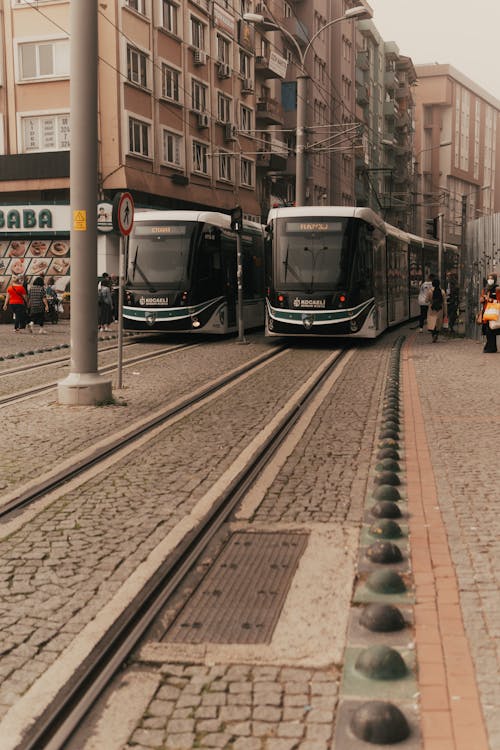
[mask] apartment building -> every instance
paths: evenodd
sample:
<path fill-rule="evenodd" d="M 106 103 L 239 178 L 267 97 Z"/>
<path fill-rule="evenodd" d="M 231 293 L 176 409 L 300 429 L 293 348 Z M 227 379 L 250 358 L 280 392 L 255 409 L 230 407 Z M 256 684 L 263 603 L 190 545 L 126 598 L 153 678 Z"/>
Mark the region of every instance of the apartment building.
<path fill-rule="evenodd" d="M 359 21 L 358 28 L 356 58 L 356 102 L 358 119 L 364 126 L 362 147 L 357 154 L 355 188 L 357 205 L 365 205 L 382 214 L 389 223 L 406 229 L 410 228 L 413 209 L 413 172 L 412 155 L 413 151 L 415 106 L 414 94 L 417 75 L 411 59 L 401 54 L 395 42 L 384 42 L 373 21 Z"/>
<path fill-rule="evenodd" d="M 500 102 L 450 64 L 416 65 L 419 85 L 416 90 L 415 179 L 416 210 L 415 229 L 425 234 L 428 222 L 439 214 L 443 214 L 443 240 L 459 244 L 463 241 L 466 221 L 500 211 L 500 170 L 495 169 L 500 156 L 500 130 L 499 126 Z"/>

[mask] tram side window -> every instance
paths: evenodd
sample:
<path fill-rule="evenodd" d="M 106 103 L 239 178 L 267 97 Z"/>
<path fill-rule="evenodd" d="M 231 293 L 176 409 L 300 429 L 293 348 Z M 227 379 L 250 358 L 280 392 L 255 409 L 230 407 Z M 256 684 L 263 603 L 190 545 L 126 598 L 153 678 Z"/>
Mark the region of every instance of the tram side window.
<path fill-rule="evenodd" d="M 199 247 L 196 268 L 196 274 L 197 282 L 206 294 L 221 294 L 224 290 L 224 279 L 221 254 L 220 241 L 220 231 L 215 227 L 211 227 L 202 234 Z"/>
<path fill-rule="evenodd" d="M 352 273 L 352 302 L 358 304 L 373 297 L 373 242 L 372 235 L 364 224 L 359 227 L 356 251 L 353 262 Z"/>

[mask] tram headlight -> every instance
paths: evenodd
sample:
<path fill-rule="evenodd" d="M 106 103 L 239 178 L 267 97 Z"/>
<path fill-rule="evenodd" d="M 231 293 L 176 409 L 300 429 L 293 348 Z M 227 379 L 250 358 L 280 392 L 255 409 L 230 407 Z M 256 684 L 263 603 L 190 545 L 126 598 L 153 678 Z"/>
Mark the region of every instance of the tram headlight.
<path fill-rule="evenodd" d="M 201 324 L 200 323 L 199 319 L 197 317 L 193 317 L 192 320 L 192 327 L 195 328 L 199 328 Z"/>
<path fill-rule="evenodd" d="M 314 316 L 309 314 L 304 314 L 302 317 L 302 322 L 306 330 L 310 330 L 312 328 L 314 321 Z"/>

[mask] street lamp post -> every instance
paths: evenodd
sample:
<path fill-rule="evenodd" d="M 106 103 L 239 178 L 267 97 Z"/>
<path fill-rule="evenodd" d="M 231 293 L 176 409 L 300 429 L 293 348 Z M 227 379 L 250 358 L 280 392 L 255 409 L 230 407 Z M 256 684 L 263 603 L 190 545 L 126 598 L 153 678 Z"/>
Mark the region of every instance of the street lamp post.
<path fill-rule="evenodd" d="M 372 18 L 373 14 L 372 10 L 368 7 L 361 5 L 348 9 L 342 16 L 330 21 L 316 31 L 309 41 L 303 52 L 293 35 L 274 20 L 268 21 L 262 14 L 247 13 L 243 15 L 243 19 L 248 22 L 264 26 L 268 29 L 279 30 L 291 41 L 296 50 L 300 66 L 300 70 L 297 76 L 297 105 L 296 128 L 296 177 L 295 202 L 298 207 L 304 205 L 305 197 L 306 172 L 305 167 L 306 135 L 307 97 L 307 81 L 309 77 L 305 69 L 305 62 L 307 54 L 316 38 L 325 30 L 337 23 L 347 20 Z"/>

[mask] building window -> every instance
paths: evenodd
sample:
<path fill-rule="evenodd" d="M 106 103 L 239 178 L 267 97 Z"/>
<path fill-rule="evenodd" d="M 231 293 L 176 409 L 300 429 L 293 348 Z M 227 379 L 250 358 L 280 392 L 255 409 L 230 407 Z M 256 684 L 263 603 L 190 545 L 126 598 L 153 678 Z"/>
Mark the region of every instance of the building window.
<path fill-rule="evenodd" d="M 251 63 L 250 56 L 242 50 L 240 48 L 239 53 L 239 71 L 242 77 L 248 79 L 252 77 L 251 72 Z"/>
<path fill-rule="evenodd" d="M 124 0 L 127 7 L 140 13 L 143 15 L 146 15 L 146 4 L 147 0 Z"/>
<path fill-rule="evenodd" d="M 232 181 L 232 161 L 233 157 L 229 154 L 223 153 L 218 154 L 218 178 L 221 180 Z"/>
<path fill-rule="evenodd" d="M 247 107 L 240 105 L 240 129 L 243 131 L 251 131 L 253 128 L 253 114 L 252 110 Z"/>
<path fill-rule="evenodd" d="M 192 16 L 191 19 L 191 44 L 196 48 L 200 50 L 205 50 L 205 25 L 198 19 Z"/>
<path fill-rule="evenodd" d="M 143 87 L 147 87 L 147 76 L 148 56 L 128 44 L 127 49 L 127 74 L 128 80 Z"/>
<path fill-rule="evenodd" d="M 21 117 L 22 147 L 23 153 L 28 153 L 38 151 L 45 151 L 68 150 L 70 147 L 70 118 L 69 113 L 54 115 L 47 115 L 32 117 Z"/>
<path fill-rule="evenodd" d="M 230 43 L 226 38 L 219 34 L 217 34 L 217 61 L 225 63 L 231 65 L 231 47 Z"/>
<path fill-rule="evenodd" d="M 253 162 L 247 159 L 243 158 L 241 160 L 240 183 L 245 186 L 250 187 L 254 187 L 254 166 Z"/>
<path fill-rule="evenodd" d="M 230 98 L 219 93 L 217 97 L 217 117 L 218 121 L 224 123 L 231 122 L 231 100 Z"/>
<path fill-rule="evenodd" d="M 182 137 L 165 129 L 163 132 L 163 158 L 166 163 L 172 166 L 179 167 L 183 167 L 183 160 Z"/>
<path fill-rule="evenodd" d="M 129 152 L 143 156 L 150 156 L 150 125 L 144 122 L 131 117 L 129 119 Z"/>
<path fill-rule="evenodd" d="M 177 35 L 178 31 L 178 6 L 168 0 L 163 0 L 162 4 L 163 28 L 173 34 Z"/>
<path fill-rule="evenodd" d="M 208 175 L 208 145 L 195 141 L 193 141 L 193 171 Z"/>
<path fill-rule="evenodd" d="M 19 44 L 19 62 L 20 80 L 25 80 L 41 78 L 60 77 L 69 75 L 69 42 L 66 38 L 65 40 L 49 41 Z"/>
<path fill-rule="evenodd" d="M 162 64 L 162 96 L 172 101 L 179 102 L 180 100 L 180 72 L 172 68 L 165 64 Z"/>
<path fill-rule="evenodd" d="M 192 82 L 192 110 L 199 112 L 205 112 L 207 108 L 207 97 L 208 87 L 202 84 L 198 81 L 193 79 Z"/>

